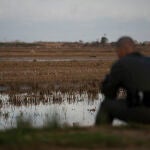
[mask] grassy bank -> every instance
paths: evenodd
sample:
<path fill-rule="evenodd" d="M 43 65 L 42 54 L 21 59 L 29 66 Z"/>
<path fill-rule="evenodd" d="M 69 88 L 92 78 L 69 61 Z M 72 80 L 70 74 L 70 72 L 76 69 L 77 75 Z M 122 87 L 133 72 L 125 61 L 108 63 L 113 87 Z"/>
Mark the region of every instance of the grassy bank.
<path fill-rule="evenodd" d="M 136 128 L 134 127 L 126 127 L 116 128 L 110 127 L 88 128 L 84 128 L 72 129 L 68 128 L 64 129 L 54 129 L 50 128 L 38 129 L 27 128 L 13 129 L 5 131 L 1 131 L 0 134 L 0 149 L 15 149 L 13 150 L 20 149 L 67 149 L 65 148 L 72 149 L 101 149 L 99 148 L 107 149 L 112 148 L 117 149 L 115 148 L 122 149 L 142 149 L 149 148 L 150 144 L 149 139 L 150 141 L 149 127 L 141 127 L 137 126 Z"/>

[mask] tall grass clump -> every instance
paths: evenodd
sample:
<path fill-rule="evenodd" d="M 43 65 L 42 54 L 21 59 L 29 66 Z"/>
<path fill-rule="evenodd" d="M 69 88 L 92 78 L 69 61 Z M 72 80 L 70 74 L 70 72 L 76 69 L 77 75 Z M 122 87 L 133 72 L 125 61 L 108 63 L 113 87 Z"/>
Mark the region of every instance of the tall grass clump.
<path fill-rule="evenodd" d="M 30 118 L 28 118 L 26 119 L 21 116 L 18 116 L 17 119 L 17 129 L 29 129 L 33 128 L 32 123 Z"/>
<path fill-rule="evenodd" d="M 55 115 L 51 116 L 53 117 L 48 116 L 46 117 L 44 127 L 43 128 L 54 130 L 56 129 L 60 129 L 61 127 L 60 123 L 59 122 L 58 117 Z"/>

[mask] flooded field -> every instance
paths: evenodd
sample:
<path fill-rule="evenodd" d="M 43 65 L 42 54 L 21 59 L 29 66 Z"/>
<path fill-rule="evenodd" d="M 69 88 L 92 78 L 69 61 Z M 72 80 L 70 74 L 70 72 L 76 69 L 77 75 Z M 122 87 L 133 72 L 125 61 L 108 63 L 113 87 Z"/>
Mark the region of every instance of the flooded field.
<path fill-rule="evenodd" d="M 5 129 L 17 127 L 17 122 L 20 117 L 31 122 L 32 126 L 37 127 L 42 127 L 55 119 L 62 127 L 63 125 L 70 126 L 90 126 L 94 125 L 96 115 L 103 98 L 100 92 L 101 82 L 109 71 L 116 58 L 115 48 L 110 45 L 103 47 L 104 46 L 96 47 L 88 46 L 86 47 L 78 45 L 70 46 L 60 46 L 59 48 L 55 48 L 51 45 L 38 45 L 33 46 L 29 45 L 27 47 L 23 45 L 18 46 L 16 45 L 9 45 L 5 44 L 0 47 L 0 117 L 0 129 Z M 141 47 L 141 52 L 150 57 L 149 47 Z M 118 120 L 115 124 L 119 124 Z"/>
<path fill-rule="evenodd" d="M 0 96 L 0 129 L 4 129 L 16 127 L 17 125 L 17 120 L 20 116 L 21 117 L 25 120 L 29 120 L 31 123 L 33 127 L 42 127 L 46 125 L 49 121 L 53 121 L 53 119 L 57 119 L 56 120 L 60 125 L 75 126 L 90 126 L 94 125 L 95 119 L 96 114 L 99 108 L 100 104 L 102 100 L 103 99 L 101 94 L 99 93 L 93 97 L 93 95 L 91 95 L 86 92 L 81 93 L 77 92 L 71 94 L 71 93 L 52 92 L 48 94 L 46 94 L 40 95 L 40 92 L 34 93 L 30 92 L 32 93 L 21 93 L 11 94 L 1 93 Z"/>
<path fill-rule="evenodd" d="M 8 61 L 12 62 L 10 61 L 17 62 L 23 61 L 28 62 L 32 62 L 36 61 L 41 62 L 64 62 L 79 61 L 101 61 L 99 60 L 104 61 L 104 60 L 107 61 L 112 61 L 116 60 L 116 57 L 106 57 L 108 58 L 100 57 L 96 58 L 96 56 L 92 58 L 81 58 L 83 57 L 79 58 L 75 57 L 65 58 L 50 58 L 46 57 L 42 58 L 38 57 L 40 58 L 26 57 L 17 58 L 15 57 L 6 57 L 0 58 L 0 61 L 4 61 L 4 62 Z"/>

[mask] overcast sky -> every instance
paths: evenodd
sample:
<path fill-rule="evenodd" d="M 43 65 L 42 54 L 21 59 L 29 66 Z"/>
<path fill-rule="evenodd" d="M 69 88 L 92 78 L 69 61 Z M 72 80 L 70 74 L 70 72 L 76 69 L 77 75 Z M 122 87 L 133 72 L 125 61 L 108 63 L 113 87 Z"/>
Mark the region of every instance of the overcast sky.
<path fill-rule="evenodd" d="M 97 39 L 106 34 L 109 40 L 113 41 L 117 40 L 120 36 L 124 35 L 128 35 L 139 41 L 146 41 L 150 40 L 150 0 L 0 0 L 0 41 L 13 41 L 17 40 L 29 42 L 36 41 L 76 41 L 80 40 L 87 41 L 93 41 Z"/>

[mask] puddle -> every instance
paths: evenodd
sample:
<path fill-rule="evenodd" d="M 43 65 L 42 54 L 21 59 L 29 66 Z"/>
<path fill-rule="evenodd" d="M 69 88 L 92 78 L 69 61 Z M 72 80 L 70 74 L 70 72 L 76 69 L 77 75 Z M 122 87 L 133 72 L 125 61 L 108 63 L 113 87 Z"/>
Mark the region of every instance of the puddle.
<path fill-rule="evenodd" d="M 20 93 L 13 95 L 4 94 L 0 94 L 0 129 L 5 129 L 12 128 L 17 126 L 16 122 L 18 117 L 21 116 L 25 119 L 30 119 L 31 122 L 34 127 L 40 127 L 44 126 L 47 121 L 49 121 L 54 118 L 57 120 L 60 125 L 67 125 L 72 126 L 76 125 L 81 126 L 90 126 L 94 125 L 96 115 L 102 100 L 103 99 L 101 93 L 97 94 L 94 98 L 91 96 L 86 92 L 84 92 L 81 94 L 77 92 L 71 95 L 66 93 L 67 94 L 64 94 L 60 92 L 52 92 L 51 94 L 47 95 L 46 94 L 41 96 L 39 93 L 29 93 L 31 94 L 24 93 Z"/>

